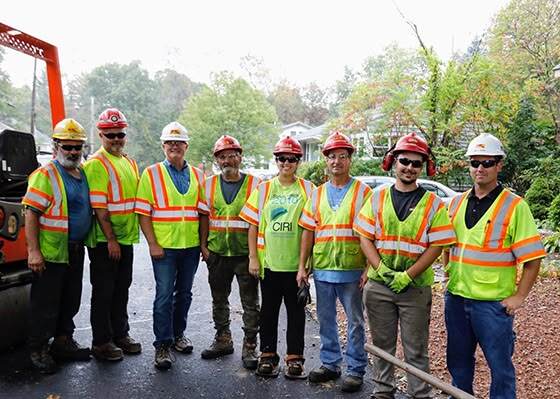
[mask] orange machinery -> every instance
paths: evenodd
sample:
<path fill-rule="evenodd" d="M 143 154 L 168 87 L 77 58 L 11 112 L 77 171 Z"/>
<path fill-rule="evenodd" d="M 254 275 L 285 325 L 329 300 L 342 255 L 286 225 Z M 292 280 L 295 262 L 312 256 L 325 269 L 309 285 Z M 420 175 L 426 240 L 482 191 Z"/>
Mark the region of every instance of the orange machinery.
<path fill-rule="evenodd" d="M 32 171 L 38 167 L 34 137 L 31 133 L 11 130 L 0 131 L 0 320 L 4 321 L 0 330 L 0 349 L 5 349 L 24 339 L 29 307 L 29 289 L 32 275 L 27 266 L 27 253 L 25 244 L 24 215 L 21 200 L 27 188 L 27 178 Z M 63 94 L 57 47 L 0 22 L 0 45 L 7 47 L 43 61 L 46 65 L 51 111 L 51 118 L 53 126 L 65 117 Z"/>

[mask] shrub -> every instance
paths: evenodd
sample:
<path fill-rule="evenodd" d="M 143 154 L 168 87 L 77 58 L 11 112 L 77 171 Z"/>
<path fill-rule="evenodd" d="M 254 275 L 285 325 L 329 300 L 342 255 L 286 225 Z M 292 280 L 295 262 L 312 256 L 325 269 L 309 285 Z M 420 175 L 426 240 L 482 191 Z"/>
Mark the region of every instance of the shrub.
<path fill-rule="evenodd" d="M 321 161 L 307 162 L 302 164 L 299 168 L 297 174 L 301 177 L 310 181 L 317 185 L 324 183 L 328 178 L 326 170 L 326 164 L 324 160 L 319 160 Z M 375 160 L 353 159 L 350 174 L 353 176 L 363 176 L 386 175 L 387 173 L 383 171 L 380 166 L 380 161 Z"/>
<path fill-rule="evenodd" d="M 560 178 L 551 176 L 547 177 L 542 176 L 535 179 L 528 190 L 527 190 L 525 198 L 529 205 L 535 219 L 542 220 L 547 218 L 550 205 L 560 190 Z"/>
<path fill-rule="evenodd" d="M 551 223 L 554 229 L 559 230 L 560 228 L 560 194 L 558 194 L 554 199 L 551 204 L 549 209 L 548 210 L 548 219 Z"/>

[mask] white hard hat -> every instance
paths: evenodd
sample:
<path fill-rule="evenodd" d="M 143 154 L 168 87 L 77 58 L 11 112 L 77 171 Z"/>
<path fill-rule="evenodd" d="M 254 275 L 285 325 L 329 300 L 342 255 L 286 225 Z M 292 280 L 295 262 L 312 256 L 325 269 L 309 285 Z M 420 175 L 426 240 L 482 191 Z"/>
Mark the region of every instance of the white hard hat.
<path fill-rule="evenodd" d="M 482 133 L 476 137 L 469 143 L 466 154 L 464 154 L 468 157 L 473 156 L 500 156 L 505 158 L 506 156 L 503 146 L 500 140 L 491 134 L 487 133 Z"/>
<path fill-rule="evenodd" d="M 188 136 L 187 129 L 182 125 L 178 122 L 174 121 L 165 126 L 162 130 L 160 138 L 161 142 L 170 141 L 179 141 L 188 142 L 189 138 Z"/>

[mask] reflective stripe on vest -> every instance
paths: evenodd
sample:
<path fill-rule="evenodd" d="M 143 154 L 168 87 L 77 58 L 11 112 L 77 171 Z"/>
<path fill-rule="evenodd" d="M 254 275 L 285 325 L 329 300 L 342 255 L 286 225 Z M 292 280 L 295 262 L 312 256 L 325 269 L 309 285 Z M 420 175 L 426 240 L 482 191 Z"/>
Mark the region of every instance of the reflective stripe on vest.
<path fill-rule="evenodd" d="M 238 216 L 220 216 L 216 214 L 213 206 L 220 175 L 215 175 L 206 180 L 206 191 L 209 198 L 209 208 L 211 215 L 209 222 L 209 228 L 213 231 L 230 231 L 247 232 L 249 227 L 249 223 L 245 221 Z M 258 183 L 258 179 L 251 175 L 247 175 L 247 189 L 245 195 L 245 201 L 247 201 L 253 189 L 257 187 Z"/>
<path fill-rule="evenodd" d="M 54 163 L 50 162 L 45 167 L 51 186 L 53 193 L 53 202 L 50 208 L 40 216 L 39 220 L 41 228 L 45 230 L 64 232 L 68 232 L 68 216 L 63 214 L 62 208 L 64 199 L 62 192 L 60 177 L 59 173 Z"/>
<path fill-rule="evenodd" d="M 135 204 L 135 198 L 124 199 L 122 185 L 116 170 L 108 158 L 101 151 L 92 158 L 99 160 L 107 172 L 109 177 L 109 194 L 107 200 L 107 207 L 108 211 L 114 214 L 128 214 L 133 213 Z M 90 195 L 90 200 L 92 204 L 105 202 L 105 193 L 93 191 Z M 132 160 L 125 156 L 124 157 L 130 164 L 137 178 L 139 174 L 137 164 Z"/>

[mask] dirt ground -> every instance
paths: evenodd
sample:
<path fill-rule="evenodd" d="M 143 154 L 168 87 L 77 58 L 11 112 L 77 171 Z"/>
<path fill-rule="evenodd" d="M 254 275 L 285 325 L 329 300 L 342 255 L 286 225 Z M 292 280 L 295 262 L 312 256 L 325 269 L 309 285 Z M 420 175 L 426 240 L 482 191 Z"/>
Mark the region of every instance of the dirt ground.
<path fill-rule="evenodd" d="M 515 318 L 515 330 L 517 335 L 514 358 L 517 374 L 517 399 L 560 399 L 560 278 L 543 278 L 539 277 L 530 295 L 527 299 L 522 309 L 517 312 Z M 449 383 L 451 379 L 446 367 L 446 332 L 444 318 L 443 290 L 436 284 L 433 290 L 433 298 L 432 317 L 430 329 L 430 353 L 432 374 Z M 478 349 L 476 355 L 475 394 L 476 398 L 488 398 L 490 376 L 482 352 Z M 403 370 L 397 370 L 398 391 L 406 392 L 406 378 Z M 341 306 L 339 312 L 339 323 L 342 342 L 345 340 L 345 319 Z M 403 355 L 399 345 L 397 356 L 402 359 Z M 448 397 L 436 391 L 438 399 Z M 369 331 L 366 332 L 369 340 Z"/>

